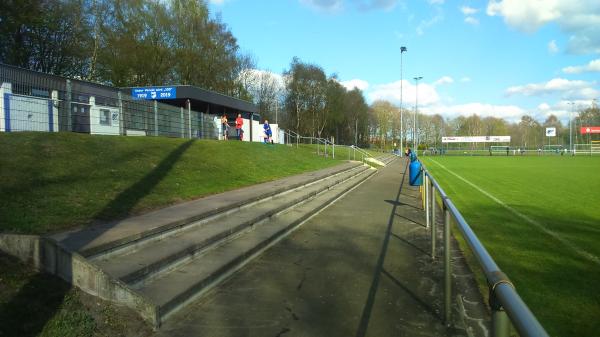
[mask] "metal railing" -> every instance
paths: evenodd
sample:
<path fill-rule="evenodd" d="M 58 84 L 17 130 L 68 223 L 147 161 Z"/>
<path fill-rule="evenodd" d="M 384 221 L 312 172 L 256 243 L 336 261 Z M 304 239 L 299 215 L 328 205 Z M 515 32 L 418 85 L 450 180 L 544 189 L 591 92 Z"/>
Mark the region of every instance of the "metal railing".
<path fill-rule="evenodd" d="M 451 200 L 428 170 L 423 169 L 424 183 L 424 192 L 426 219 L 426 225 L 431 231 L 431 258 L 435 260 L 436 240 L 436 229 L 435 210 L 437 205 L 436 190 L 440 197 L 443 215 L 444 229 L 443 235 L 444 267 L 444 322 L 448 325 L 451 319 L 451 294 L 452 290 L 451 275 L 451 252 L 450 248 L 451 226 L 450 222 L 452 218 L 477 260 L 485 275 L 489 290 L 489 303 L 492 314 L 492 337 L 509 337 L 511 322 L 519 334 L 524 337 L 535 336 L 549 336 L 545 330 L 518 294 L 513 284 L 500 269 Z"/>

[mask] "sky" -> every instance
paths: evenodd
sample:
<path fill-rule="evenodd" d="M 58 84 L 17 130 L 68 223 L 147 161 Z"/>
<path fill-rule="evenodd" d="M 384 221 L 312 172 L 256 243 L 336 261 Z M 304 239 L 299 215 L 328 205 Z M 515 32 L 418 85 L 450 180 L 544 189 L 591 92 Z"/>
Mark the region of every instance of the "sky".
<path fill-rule="evenodd" d="M 212 16 L 219 16 L 237 39 L 242 52 L 252 55 L 256 60 L 257 68 L 279 74 L 288 69 L 294 55 L 302 61 L 321 66 L 327 75 L 337 74 L 339 81 L 349 89 L 356 87 L 362 89 L 369 104 L 380 98 L 401 105 L 406 109 L 414 109 L 416 101 L 420 112 L 440 115 L 449 118 L 472 115 L 500 117 L 512 122 L 527 114 L 542 122 L 552 113 L 566 123 L 570 113 L 600 102 L 600 0 L 300 0 L 208 0 Z M 401 55 L 400 46 L 405 46 L 408 50 Z M 415 77 L 423 77 L 416 86 Z"/>

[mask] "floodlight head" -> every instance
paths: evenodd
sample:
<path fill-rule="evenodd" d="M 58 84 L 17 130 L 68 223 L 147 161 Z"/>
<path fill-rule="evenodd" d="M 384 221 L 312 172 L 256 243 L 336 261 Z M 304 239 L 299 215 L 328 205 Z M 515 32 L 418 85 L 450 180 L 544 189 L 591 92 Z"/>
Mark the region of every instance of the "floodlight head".
<path fill-rule="evenodd" d="M 407 52 L 407 48 L 405 46 L 401 46 L 401 53 L 406 52 Z"/>
<path fill-rule="evenodd" d="M 414 80 L 417 81 L 421 80 L 423 77 L 421 76 L 417 77 L 414 77 Z"/>

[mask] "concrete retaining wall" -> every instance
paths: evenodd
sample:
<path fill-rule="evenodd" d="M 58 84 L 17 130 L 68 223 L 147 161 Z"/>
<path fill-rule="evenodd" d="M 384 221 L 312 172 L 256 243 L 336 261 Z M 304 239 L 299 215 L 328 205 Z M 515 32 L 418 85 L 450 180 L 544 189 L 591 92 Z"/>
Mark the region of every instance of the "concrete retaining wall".
<path fill-rule="evenodd" d="M 25 263 L 32 265 L 37 269 L 56 275 L 87 293 L 115 303 L 127 306 L 138 312 L 141 317 L 157 328 L 160 324 L 158 314 L 158 308 L 147 299 L 130 288 L 124 283 L 112 277 L 77 253 L 70 252 L 62 247 L 56 242 L 48 238 L 32 235 L 0 234 L 0 250 L 18 258 Z"/>

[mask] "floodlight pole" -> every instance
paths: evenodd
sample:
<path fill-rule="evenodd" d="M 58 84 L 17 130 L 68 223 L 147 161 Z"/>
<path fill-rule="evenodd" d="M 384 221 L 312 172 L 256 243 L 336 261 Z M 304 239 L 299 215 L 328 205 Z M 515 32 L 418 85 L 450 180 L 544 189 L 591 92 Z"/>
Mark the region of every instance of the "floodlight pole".
<path fill-rule="evenodd" d="M 571 108 L 569 116 L 569 120 L 570 138 L 570 145 L 569 147 L 571 155 L 573 153 L 572 134 L 572 115 L 574 107 L 574 102 L 569 102 L 569 103 L 571 106 Z"/>
<path fill-rule="evenodd" d="M 401 80 L 400 101 L 400 156 L 403 157 L 404 150 L 403 139 L 403 83 L 402 68 L 403 70 L 402 53 L 407 52 L 407 48 L 403 45 L 400 49 L 401 53 L 401 65 L 400 70 Z"/>
<path fill-rule="evenodd" d="M 416 152 L 415 153 L 419 152 L 418 151 L 418 143 L 417 136 L 418 138 L 416 127 L 417 129 L 417 124 L 418 104 L 418 86 L 419 80 L 423 79 L 423 76 L 413 77 L 416 82 L 416 91 L 415 108 L 415 112 L 413 124 L 413 146 Z"/>

